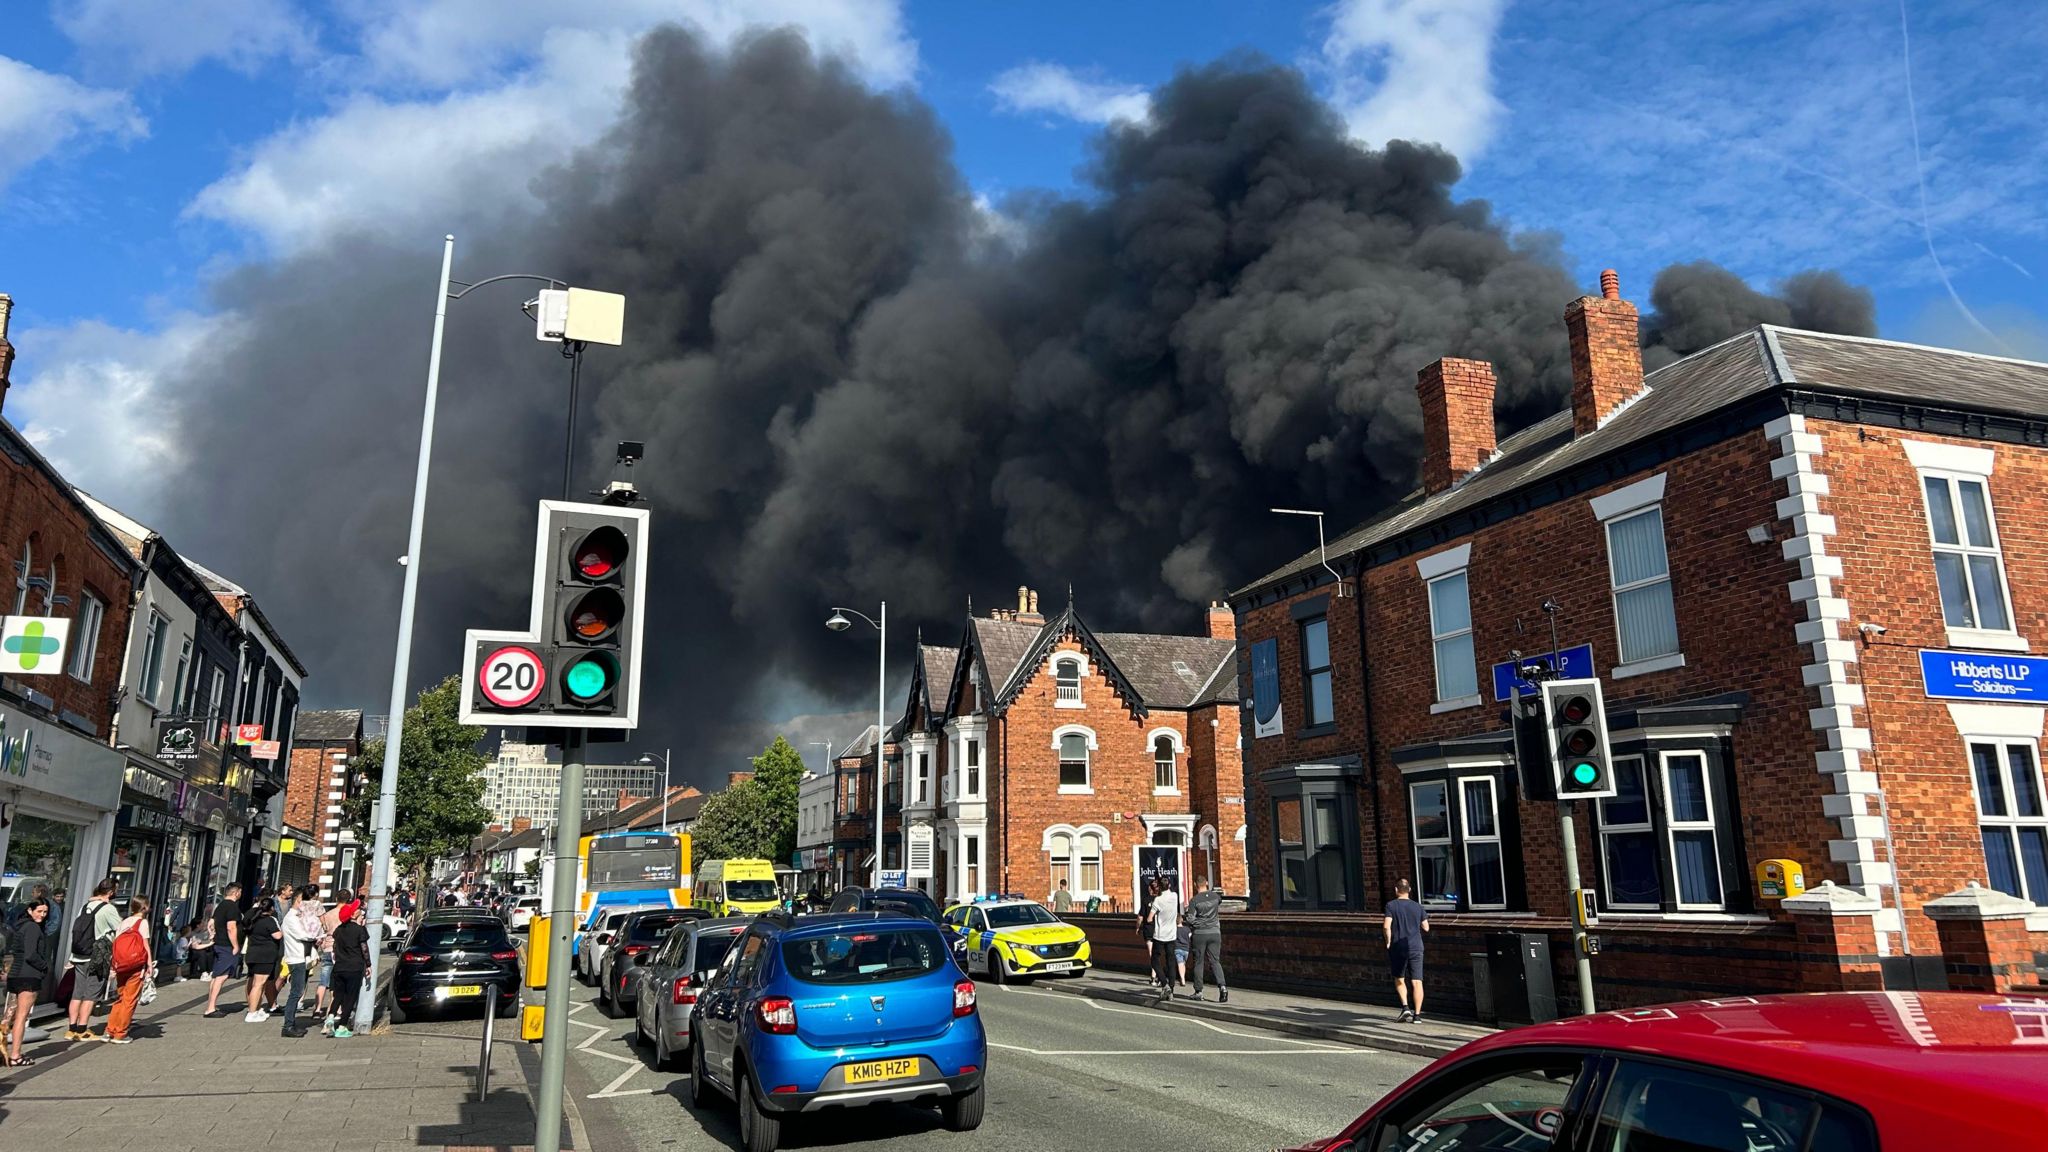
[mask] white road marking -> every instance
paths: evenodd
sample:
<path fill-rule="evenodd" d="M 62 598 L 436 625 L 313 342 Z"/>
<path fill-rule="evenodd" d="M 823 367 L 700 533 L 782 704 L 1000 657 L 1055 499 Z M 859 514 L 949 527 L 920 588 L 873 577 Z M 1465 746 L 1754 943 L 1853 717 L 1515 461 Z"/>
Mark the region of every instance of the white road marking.
<path fill-rule="evenodd" d="M 1335 1049 L 1317 1041 L 1298 1039 L 1278 1034 L 1234 1031 L 1186 1014 L 1126 1007 L 1116 1007 L 1091 997 L 1069 993 L 1031 992 L 1018 990 L 1018 994 L 1081 1001 L 1097 1010 L 1114 1014 L 1138 1015 L 1155 1019 L 1174 1020 L 1193 1024 L 1222 1035 L 1246 1039 L 1257 1039 L 1301 1045 L 1317 1050 L 1340 1051 L 1355 1050 L 1347 1047 Z"/>
<path fill-rule="evenodd" d="M 1178 1056 L 1292 1056 L 1347 1054 L 1376 1054 L 1373 1050 L 1358 1048 L 1283 1049 L 1225 1049 L 1203 1048 L 1192 1049 L 1044 1050 L 1018 1045 L 989 1041 L 988 1046 L 1040 1056 L 1115 1056 L 1119 1057 L 1171 1055 Z"/>

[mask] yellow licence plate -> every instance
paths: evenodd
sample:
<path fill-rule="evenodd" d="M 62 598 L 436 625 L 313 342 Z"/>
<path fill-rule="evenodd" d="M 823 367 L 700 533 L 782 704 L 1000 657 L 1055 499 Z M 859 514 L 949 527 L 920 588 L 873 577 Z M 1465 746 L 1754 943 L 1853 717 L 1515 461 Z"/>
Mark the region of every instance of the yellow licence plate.
<path fill-rule="evenodd" d="M 850 1065 L 846 1067 L 845 1082 L 850 1085 L 874 1083 L 913 1078 L 918 1074 L 920 1065 L 917 1058 L 904 1058 L 869 1062 Z"/>
<path fill-rule="evenodd" d="M 471 997 L 481 996 L 483 992 L 482 985 L 453 985 L 442 988 L 441 994 L 444 998 Z"/>

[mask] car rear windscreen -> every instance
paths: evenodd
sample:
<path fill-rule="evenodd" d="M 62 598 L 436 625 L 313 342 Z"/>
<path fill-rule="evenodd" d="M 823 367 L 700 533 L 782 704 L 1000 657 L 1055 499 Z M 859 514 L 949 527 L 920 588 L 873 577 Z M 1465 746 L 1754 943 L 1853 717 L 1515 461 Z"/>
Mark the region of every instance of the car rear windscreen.
<path fill-rule="evenodd" d="M 951 962 L 946 944 L 934 929 L 852 929 L 846 932 L 786 941 L 782 944 L 782 960 L 791 975 L 802 982 L 831 985 L 874 983 L 906 979 L 930 973 Z"/>
<path fill-rule="evenodd" d="M 480 951 L 491 950 L 508 950 L 512 947 L 501 923 L 458 922 L 425 924 L 419 928 L 409 943 L 411 950 L 434 951 L 459 949 Z"/>
<path fill-rule="evenodd" d="M 876 910 L 902 911 L 936 923 L 941 920 L 941 911 L 935 902 L 928 896 L 916 890 L 885 889 L 874 892 L 874 906 Z"/>
<path fill-rule="evenodd" d="M 706 972 L 721 966 L 740 934 L 738 930 L 714 935 L 698 935 L 693 968 L 699 972 Z"/>
<path fill-rule="evenodd" d="M 692 918 L 679 913 L 671 916 L 651 916 L 638 919 L 632 923 L 628 938 L 629 942 L 651 944 L 666 938 L 677 925 L 688 921 Z"/>

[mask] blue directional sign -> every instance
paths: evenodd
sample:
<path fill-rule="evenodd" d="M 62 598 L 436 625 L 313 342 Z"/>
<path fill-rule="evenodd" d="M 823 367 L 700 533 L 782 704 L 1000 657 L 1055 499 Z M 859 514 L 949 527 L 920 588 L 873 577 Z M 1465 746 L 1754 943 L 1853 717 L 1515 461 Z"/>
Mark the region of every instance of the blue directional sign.
<path fill-rule="evenodd" d="M 1926 696 L 1936 698 L 2011 703 L 2048 703 L 2048 657 L 2043 657 L 1936 650 L 1921 650 L 1920 659 Z"/>
<path fill-rule="evenodd" d="M 907 886 L 907 872 L 902 869 L 884 869 L 880 874 L 880 886 L 890 888 L 902 888 Z"/>
<path fill-rule="evenodd" d="M 1526 657 L 1521 661 L 1505 661 L 1492 666 L 1494 699 L 1498 702 L 1505 703 L 1512 701 L 1517 684 L 1524 693 L 1535 694 L 1540 690 L 1535 683 L 1522 680 L 1516 675 L 1518 663 L 1552 663 L 1558 670 L 1559 679 L 1591 679 L 1596 677 L 1592 647 L 1588 645 L 1580 645 L 1557 653 L 1555 663 L 1549 653 Z"/>

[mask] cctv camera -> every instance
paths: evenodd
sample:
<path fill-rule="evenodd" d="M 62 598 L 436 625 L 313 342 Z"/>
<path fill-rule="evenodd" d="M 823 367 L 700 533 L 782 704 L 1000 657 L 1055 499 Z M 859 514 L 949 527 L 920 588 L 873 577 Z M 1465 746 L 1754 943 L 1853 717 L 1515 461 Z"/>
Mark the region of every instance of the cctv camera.
<path fill-rule="evenodd" d="M 1867 635 L 1884 636 L 1888 631 L 1887 627 L 1880 624 L 1866 622 L 1859 625 L 1859 630 Z"/>
<path fill-rule="evenodd" d="M 635 441 L 621 441 L 617 443 L 616 454 L 617 462 L 629 466 L 641 459 L 644 455 L 644 443 Z"/>

